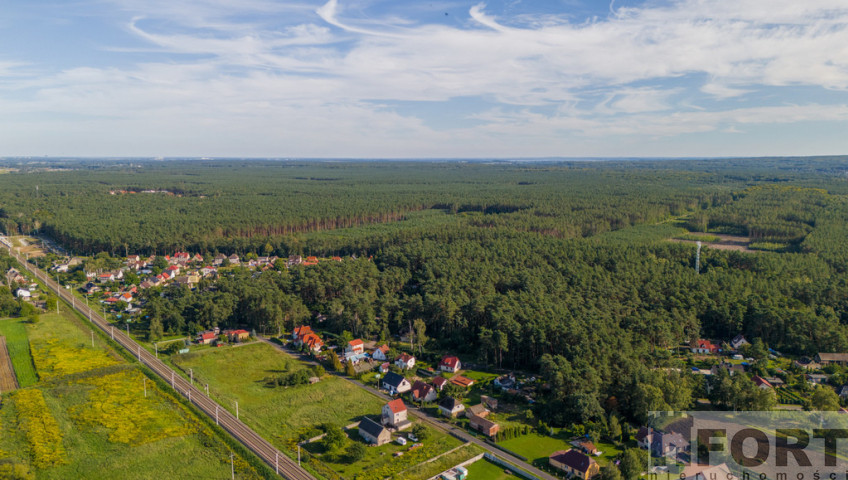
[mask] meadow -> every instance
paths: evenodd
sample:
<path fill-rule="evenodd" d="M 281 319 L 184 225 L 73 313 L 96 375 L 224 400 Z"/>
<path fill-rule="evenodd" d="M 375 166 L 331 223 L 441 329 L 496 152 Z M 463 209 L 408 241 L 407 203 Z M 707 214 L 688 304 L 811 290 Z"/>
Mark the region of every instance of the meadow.
<path fill-rule="evenodd" d="M 41 381 L 3 397 L 0 407 L 0 462 L 39 478 L 62 479 L 113 479 L 119 471 L 121 478 L 230 478 L 229 448 L 189 410 L 143 375 L 137 367 L 126 363 L 97 335 L 92 348 L 90 333 L 80 329 L 80 320 L 70 313 L 44 315 L 33 324 L 2 320 L 6 332 L 22 327 L 30 340 Z M 262 478 L 243 458 L 237 456 L 234 461 L 238 479 Z"/>
<path fill-rule="evenodd" d="M 213 349 L 172 357 L 172 361 L 185 372 L 192 371 L 196 384 L 203 386 L 208 382 L 211 396 L 227 407 L 238 401 L 240 418 L 280 449 L 296 455 L 296 444 L 300 436 L 327 422 L 342 427 L 359 421 L 363 415 L 379 416 L 383 401 L 345 380 L 332 375 L 325 375 L 317 384 L 271 388 L 266 385 L 265 378 L 305 368 L 304 364 L 263 342 L 244 346 Z M 429 435 L 422 448 L 408 452 L 410 445 L 402 446 L 393 443 L 377 447 L 367 447 L 365 458 L 352 463 L 321 458 L 322 448 L 316 444 L 306 445 L 301 452 L 310 464 L 330 477 L 368 479 L 380 479 L 390 477 L 460 445 L 457 439 L 429 428 Z M 348 430 L 349 442 L 361 442 L 357 428 Z M 404 451 L 404 456 L 394 458 L 393 453 Z"/>

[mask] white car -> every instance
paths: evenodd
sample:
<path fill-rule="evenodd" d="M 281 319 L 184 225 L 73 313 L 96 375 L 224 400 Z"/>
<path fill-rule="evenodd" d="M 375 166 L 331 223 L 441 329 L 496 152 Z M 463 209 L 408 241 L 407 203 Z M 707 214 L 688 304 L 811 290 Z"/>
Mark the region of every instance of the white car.
<path fill-rule="evenodd" d="M 412 433 L 409 433 L 408 436 L 409 440 L 414 441 L 412 442 L 417 442 L 418 440 L 417 436 Z"/>
<path fill-rule="evenodd" d="M 396 440 L 397 443 L 401 445 L 406 445 L 407 441 L 406 439 L 402 437 L 398 437 Z"/>

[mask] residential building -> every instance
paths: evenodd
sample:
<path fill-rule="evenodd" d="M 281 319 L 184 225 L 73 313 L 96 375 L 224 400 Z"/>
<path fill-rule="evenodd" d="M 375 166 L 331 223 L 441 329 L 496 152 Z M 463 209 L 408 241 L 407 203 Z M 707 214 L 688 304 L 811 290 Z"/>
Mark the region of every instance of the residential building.
<path fill-rule="evenodd" d="M 486 418 L 476 415 L 471 415 L 469 418 L 469 427 L 482 433 L 489 437 L 495 436 L 499 430 L 499 425 L 496 423 Z"/>
<path fill-rule="evenodd" d="M 432 383 L 435 389 L 439 392 L 441 392 L 444 388 L 448 381 L 445 377 L 438 376 L 433 379 Z"/>
<path fill-rule="evenodd" d="M 490 413 L 483 404 L 478 404 L 467 408 L 465 412 L 466 417 L 470 418 L 472 416 L 477 415 L 475 416 L 486 417 Z"/>
<path fill-rule="evenodd" d="M 457 356 L 446 356 L 441 359 L 439 366 L 439 370 L 448 372 L 455 373 L 461 369 L 461 363 Z"/>
<path fill-rule="evenodd" d="M 361 437 L 371 444 L 379 446 L 391 442 L 391 433 L 385 428 L 383 426 L 367 417 L 364 417 L 359 424 L 359 432 Z"/>
<path fill-rule="evenodd" d="M 465 410 L 465 406 L 458 400 L 454 398 L 450 397 L 445 397 L 439 404 L 439 409 L 441 413 L 445 416 L 452 418 L 456 417 Z"/>
<path fill-rule="evenodd" d="M 387 425 L 395 428 L 399 430 L 403 430 L 412 426 L 412 423 L 407 419 L 408 411 L 402 399 L 398 398 L 389 402 L 382 407 L 382 421 L 383 425 Z"/>
<path fill-rule="evenodd" d="M 848 365 L 848 353 L 818 353 L 815 358 L 815 361 L 823 366 L 831 364 L 843 365 Z"/>
<path fill-rule="evenodd" d="M 404 353 L 397 358 L 394 363 L 400 368 L 406 370 L 412 369 L 415 364 L 415 357 L 408 354 Z"/>
<path fill-rule="evenodd" d="M 549 456 L 549 464 L 553 467 L 563 471 L 569 474 L 585 480 L 588 480 L 599 473 L 599 465 L 590 457 L 574 449 L 564 451 L 559 451 L 555 452 Z"/>
<path fill-rule="evenodd" d="M 422 402 L 431 402 L 436 400 L 437 396 L 437 392 L 433 386 L 422 381 L 419 380 L 414 382 L 411 389 L 413 401 Z"/>
<path fill-rule="evenodd" d="M 399 394 L 411 390 L 411 383 L 402 376 L 393 372 L 389 372 L 383 377 L 382 382 L 383 388 L 388 391 L 392 395 Z"/>
<path fill-rule="evenodd" d="M 748 345 L 749 343 L 743 335 L 739 334 L 740 335 L 737 335 L 731 340 L 730 345 L 733 350 L 737 350 L 743 346 L 744 345 Z"/>
<path fill-rule="evenodd" d="M 215 332 L 211 331 L 204 331 L 206 332 L 201 332 L 197 335 L 196 339 L 197 343 L 205 345 L 211 344 L 216 338 Z"/>
<path fill-rule="evenodd" d="M 355 355 L 364 353 L 364 342 L 360 339 L 351 340 L 345 348 L 345 353 L 351 353 Z"/>
<path fill-rule="evenodd" d="M 384 344 L 379 347 L 373 351 L 372 356 L 373 359 L 379 361 L 384 362 L 388 360 L 388 354 L 390 349 L 388 345 Z"/>
<path fill-rule="evenodd" d="M 718 353 L 721 351 L 718 345 L 712 344 L 709 340 L 699 339 L 693 347 L 691 347 L 691 352 L 698 354 L 713 354 Z"/>

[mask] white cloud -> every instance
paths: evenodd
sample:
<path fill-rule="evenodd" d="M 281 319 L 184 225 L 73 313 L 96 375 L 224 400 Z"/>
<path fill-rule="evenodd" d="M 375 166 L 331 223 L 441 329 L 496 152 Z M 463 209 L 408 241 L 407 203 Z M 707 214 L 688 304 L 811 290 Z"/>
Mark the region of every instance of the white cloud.
<path fill-rule="evenodd" d="M 147 51 L 144 62 L 101 67 L 86 64 L 51 72 L 48 65 L 26 66 L 32 71 L 20 76 L 22 59 L 0 60 L 0 110 L 41 120 L 44 129 L 70 145 L 87 144 L 81 139 L 101 137 L 103 131 L 142 132 L 161 143 L 156 155 L 196 154 L 320 155 L 399 155 L 406 147 L 423 155 L 453 156 L 483 148 L 479 155 L 526 150 L 549 156 L 578 140 L 599 149 L 596 139 L 605 136 L 646 136 L 664 138 L 700 132 L 738 132 L 740 126 L 817 121 L 846 123 L 846 97 L 835 96 L 831 106 L 794 96 L 761 104 L 749 94 L 768 88 L 802 85 L 838 95 L 848 88 L 848 6 L 843 0 L 807 2 L 771 0 L 767 9 L 755 0 L 684 0 L 657 6 L 619 7 L 607 18 L 574 21 L 567 15 L 522 13 L 514 17 L 498 17 L 483 3 L 467 5 L 468 16 L 460 23 L 417 22 L 395 14 L 380 16 L 335 0 L 319 5 L 252 0 L 234 3 L 224 0 L 176 2 L 158 0 L 119 2 L 119 19 L 133 39 L 148 48 L 105 47 L 128 54 Z M 412 110 L 401 114 L 376 104 L 399 101 L 454 101 L 462 97 L 482 98 L 500 106 L 468 117 L 484 124 L 442 131 L 432 129 Z M 21 125 L 40 128 L 35 120 L 0 131 L 0 144 L 26 146 Z M 79 115 L 86 120 L 63 130 L 63 115 Z M 734 108 L 714 106 L 728 99 L 736 103 Z M 122 132 L 111 137 L 137 144 Z M 140 148 L 157 143 L 139 142 Z"/>

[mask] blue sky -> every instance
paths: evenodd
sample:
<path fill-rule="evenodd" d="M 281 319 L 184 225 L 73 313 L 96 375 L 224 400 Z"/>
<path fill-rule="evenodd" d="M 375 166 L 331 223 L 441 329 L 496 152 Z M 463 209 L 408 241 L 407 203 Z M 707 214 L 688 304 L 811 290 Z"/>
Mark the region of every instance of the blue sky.
<path fill-rule="evenodd" d="M 0 11 L 0 155 L 339 157 L 419 158 L 438 157 L 734 156 L 848 154 L 848 3 L 844 0 L 683 0 L 677 1 L 597 0 L 415 1 L 130 0 L 6 1 Z"/>

